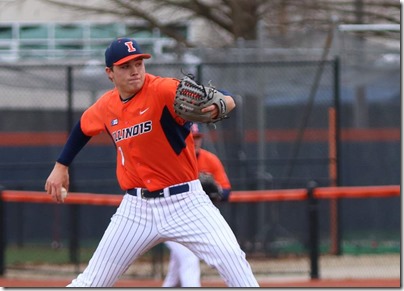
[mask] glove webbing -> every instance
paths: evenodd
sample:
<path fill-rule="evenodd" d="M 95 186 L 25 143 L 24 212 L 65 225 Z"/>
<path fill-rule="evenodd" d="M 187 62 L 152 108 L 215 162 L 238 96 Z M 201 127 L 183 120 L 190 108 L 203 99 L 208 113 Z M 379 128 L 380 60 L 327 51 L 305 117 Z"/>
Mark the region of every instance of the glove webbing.
<path fill-rule="evenodd" d="M 196 100 L 201 100 L 206 98 L 207 94 L 204 86 L 202 85 L 199 86 L 187 81 L 185 82 L 183 82 L 183 86 L 180 90 L 180 94 L 184 96 L 188 96 Z M 208 98 L 211 99 L 212 97 Z"/>

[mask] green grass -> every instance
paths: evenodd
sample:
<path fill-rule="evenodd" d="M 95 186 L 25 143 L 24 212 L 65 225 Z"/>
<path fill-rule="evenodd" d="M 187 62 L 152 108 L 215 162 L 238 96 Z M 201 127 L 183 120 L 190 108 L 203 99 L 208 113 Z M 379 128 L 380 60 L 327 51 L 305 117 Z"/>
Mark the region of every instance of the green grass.
<path fill-rule="evenodd" d="M 16 266 L 24 264 L 40 264 L 44 263 L 55 264 L 65 264 L 72 263 L 68 247 L 63 245 L 58 248 L 52 248 L 50 245 L 39 244 L 25 245 L 22 247 L 12 245 L 7 246 L 5 256 L 5 262 L 7 266 Z M 368 239 L 358 240 L 343 240 L 341 247 L 342 254 L 351 255 L 376 254 L 401 253 L 400 240 L 372 240 Z M 277 246 L 273 251 L 280 255 L 309 255 L 309 250 L 306 250 L 303 245 L 297 242 L 288 242 Z M 88 263 L 96 247 L 96 242 L 88 242 L 82 244 L 78 258 L 80 263 Z M 167 255 L 168 251 L 164 250 L 164 246 L 159 245 L 144 255 L 143 258 L 148 259 L 154 255 L 158 257 L 163 253 Z M 322 242 L 320 245 L 320 254 L 326 254 L 330 252 L 330 244 Z"/>
<path fill-rule="evenodd" d="M 23 247 L 13 246 L 7 246 L 5 256 L 5 264 L 9 266 L 13 265 L 30 264 L 40 264 L 44 263 L 55 264 L 64 264 L 73 263 L 70 259 L 70 253 L 68 247 L 51 248 L 51 246 L 39 245 L 24 245 Z M 78 257 L 79 263 L 88 263 L 96 247 L 96 244 L 87 243 L 85 247 L 81 247 Z M 157 246 L 142 256 L 143 258 L 148 259 L 154 254 L 158 255 L 161 250 L 161 246 Z"/>
<path fill-rule="evenodd" d="M 342 240 L 341 249 L 342 254 L 351 255 L 362 255 L 367 254 L 371 255 L 376 254 L 393 254 L 401 252 L 400 240 L 398 239 L 381 240 L 369 239 L 353 239 L 349 239 Z M 269 255 L 291 255 L 308 256 L 310 251 L 301 242 L 295 241 L 287 241 L 283 240 L 283 241 L 276 243 L 276 242 L 271 245 L 271 249 L 268 248 Z M 320 246 L 320 254 L 326 254 L 330 253 L 331 245 L 329 241 L 321 241 Z"/>
<path fill-rule="evenodd" d="M 70 257 L 68 248 L 54 248 L 42 246 L 26 246 L 22 247 L 14 246 L 9 246 L 6 250 L 5 259 L 6 265 L 17 265 L 29 263 L 35 264 L 43 263 L 60 264 L 69 263 L 70 261 L 69 257 Z M 86 262 L 90 259 L 94 249 L 85 248 L 81 248 L 80 251 L 79 258 L 80 262 Z"/>
<path fill-rule="evenodd" d="M 387 241 L 365 240 L 353 240 L 351 241 L 347 241 L 343 242 L 342 247 L 342 252 L 345 254 L 353 254 L 357 255 L 364 254 L 376 254 L 397 253 L 401 253 L 400 240 Z"/>

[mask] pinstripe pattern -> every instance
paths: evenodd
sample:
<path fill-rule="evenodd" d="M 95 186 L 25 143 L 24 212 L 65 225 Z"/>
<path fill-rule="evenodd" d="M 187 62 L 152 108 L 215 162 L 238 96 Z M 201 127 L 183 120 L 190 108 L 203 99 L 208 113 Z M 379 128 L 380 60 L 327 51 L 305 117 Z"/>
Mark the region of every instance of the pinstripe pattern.
<path fill-rule="evenodd" d="M 166 276 L 162 285 L 162 287 L 201 287 L 200 278 L 200 262 L 198 257 L 192 252 L 187 248 L 181 244 L 171 241 L 166 241 L 164 246 L 168 247 L 171 253 Z"/>
<path fill-rule="evenodd" d="M 229 287 L 258 287 L 258 284 L 245 257 L 245 253 L 241 250 L 231 229 L 219 211 L 212 203 L 201 187 L 199 180 L 190 182 L 190 191 L 184 193 L 163 198 L 145 199 L 126 194 L 111 221 L 87 267 L 68 287 L 112 287 L 118 279 L 137 258 L 158 243 L 168 240 L 176 241 L 185 245 L 209 265 L 216 268 Z"/>

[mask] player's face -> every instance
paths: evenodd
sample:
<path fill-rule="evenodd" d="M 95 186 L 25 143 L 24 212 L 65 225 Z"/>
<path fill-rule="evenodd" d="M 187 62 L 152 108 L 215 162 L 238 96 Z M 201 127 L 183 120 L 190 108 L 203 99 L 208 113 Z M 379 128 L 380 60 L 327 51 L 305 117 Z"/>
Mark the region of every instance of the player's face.
<path fill-rule="evenodd" d="M 120 94 L 121 98 L 125 99 L 130 97 L 139 92 L 142 87 L 144 83 L 145 77 L 145 67 L 143 62 L 143 58 L 138 60 L 132 60 L 118 66 L 113 66 L 113 68 L 108 68 L 106 69 L 108 76 L 114 83 Z"/>
<path fill-rule="evenodd" d="M 195 150 L 197 153 L 200 149 L 202 144 L 202 137 L 198 136 L 194 136 L 194 142 Z"/>

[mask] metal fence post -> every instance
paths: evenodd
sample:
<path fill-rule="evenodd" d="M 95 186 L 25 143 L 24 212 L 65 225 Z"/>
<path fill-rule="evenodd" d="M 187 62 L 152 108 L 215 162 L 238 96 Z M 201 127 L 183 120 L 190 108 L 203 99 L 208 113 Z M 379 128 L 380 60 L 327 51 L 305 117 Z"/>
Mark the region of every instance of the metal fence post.
<path fill-rule="evenodd" d="M 308 203 L 308 213 L 309 235 L 310 259 L 310 275 L 311 279 L 319 279 L 319 270 L 318 266 L 319 256 L 319 237 L 318 233 L 319 231 L 318 226 L 319 228 L 318 221 L 318 202 L 314 195 L 314 190 L 318 184 L 314 181 L 309 181 L 307 185 Z"/>
<path fill-rule="evenodd" d="M 5 262 L 6 242 L 6 227 L 5 222 L 6 218 L 5 215 L 5 211 L 3 197 L 3 192 L 4 188 L 0 184 L 0 276 L 3 276 L 5 272 Z"/>
<path fill-rule="evenodd" d="M 80 272 L 79 266 L 80 264 L 79 253 L 80 246 L 79 229 L 79 225 L 80 205 L 73 204 L 68 206 L 69 208 L 69 216 L 69 252 L 70 262 L 75 265 L 75 272 L 78 273 Z M 67 73 L 67 85 L 66 89 L 67 93 L 67 110 L 66 114 L 67 120 L 67 131 L 69 135 L 72 130 L 74 125 L 73 96 L 74 89 L 73 78 L 73 67 L 68 65 L 66 75 Z M 75 192 L 74 177 L 74 167 L 70 165 L 70 181 L 69 192 Z"/>
<path fill-rule="evenodd" d="M 340 76 L 340 60 L 338 56 L 334 59 L 334 80 L 335 78 L 334 89 L 335 94 L 334 98 L 335 114 L 336 120 L 335 125 L 335 129 L 336 161 L 336 186 L 342 186 L 341 180 L 342 178 L 341 171 L 341 120 L 340 97 L 340 83 L 341 85 Z M 341 248 L 342 240 L 342 234 L 341 211 L 341 207 L 340 202 L 338 199 L 336 202 L 336 222 L 337 226 L 336 231 L 336 239 L 335 246 L 336 244 L 335 255 L 342 255 L 342 246 Z"/>

